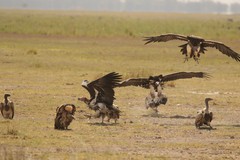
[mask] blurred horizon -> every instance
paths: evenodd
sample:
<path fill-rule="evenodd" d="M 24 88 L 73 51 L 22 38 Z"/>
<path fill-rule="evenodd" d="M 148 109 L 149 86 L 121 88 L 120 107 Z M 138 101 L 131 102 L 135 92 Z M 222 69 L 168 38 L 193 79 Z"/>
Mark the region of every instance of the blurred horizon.
<path fill-rule="evenodd" d="M 80 0 L 82 1 L 74 0 L 40 0 L 42 1 L 34 0 L 0 0 L 0 9 L 22 9 L 45 10 L 69 10 L 92 11 L 101 11 L 132 12 L 170 12 L 181 13 L 212 13 L 229 14 L 233 14 L 240 13 L 240 1 L 232 0 L 172 0 L 114 0 Z"/>

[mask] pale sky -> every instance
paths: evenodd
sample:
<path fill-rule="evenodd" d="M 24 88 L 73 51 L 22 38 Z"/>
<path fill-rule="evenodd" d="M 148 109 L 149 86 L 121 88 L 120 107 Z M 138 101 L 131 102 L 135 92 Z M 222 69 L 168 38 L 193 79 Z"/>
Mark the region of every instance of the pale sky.
<path fill-rule="evenodd" d="M 213 0 L 211 1 L 225 3 L 226 4 L 239 3 L 240 3 L 240 0 Z M 180 1 L 196 1 L 194 2 L 198 1 L 202 1 L 200 0 L 177 0 Z"/>

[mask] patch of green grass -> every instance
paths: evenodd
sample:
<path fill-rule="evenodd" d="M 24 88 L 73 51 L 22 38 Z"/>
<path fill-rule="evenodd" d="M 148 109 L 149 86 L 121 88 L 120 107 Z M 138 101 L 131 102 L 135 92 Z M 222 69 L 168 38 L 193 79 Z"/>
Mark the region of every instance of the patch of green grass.
<path fill-rule="evenodd" d="M 237 38 L 240 33 L 239 27 L 240 23 L 239 17 L 236 15 L 218 15 L 196 14 L 189 15 L 187 14 L 171 14 L 157 13 L 153 14 L 135 13 L 101 13 L 99 12 L 95 13 L 71 11 L 57 11 L 59 12 L 47 11 L 43 12 L 39 11 L 27 11 L 1 10 L 0 13 L 1 22 L 0 27 L 0 33 L 7 33 L 29 34 L 46 35 L 56 35 L 92 37 L 112 37 L 116 36 L 131 37 L 133 38 L 153 35 L 157 35 L 170 32 L 190 35 L 194 34 L 208 38 L 220 39 L 224 33 L 224 38 L 232 39 Z M 228 22 L 228 18 L 233 19 L 233 22 Z M 209 29 L 213 30 L 215 31 L 210 31 Z"/>

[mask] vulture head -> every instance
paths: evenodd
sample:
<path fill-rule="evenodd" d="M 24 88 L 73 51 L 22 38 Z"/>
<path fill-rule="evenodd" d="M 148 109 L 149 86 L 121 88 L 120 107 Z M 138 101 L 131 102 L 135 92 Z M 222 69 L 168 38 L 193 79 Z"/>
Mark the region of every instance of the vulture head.
<path fill-rule="evenodd" d="M 9 94 L 5 94 L 4 97 L 6 99 L 12 95 Z"/>
<path fill-rule="evenodd" d="M 206 102 L 213 100 L 212 98 L 206 98 L 205 101 Z"/>
<path fill-rule="evenodd" d="M 83 80 L 82 85 L 83 86 L 87 87 L 88 83 L 89 84 L 88 80 Z"/>
<path fill-rule="evenodd" d="M 81 97 L 79 98 L 78 99 L 78 100 L 84 102 L 85 104 L 89 104 L 89 99 L 88 99 L 85 97 Z"/>

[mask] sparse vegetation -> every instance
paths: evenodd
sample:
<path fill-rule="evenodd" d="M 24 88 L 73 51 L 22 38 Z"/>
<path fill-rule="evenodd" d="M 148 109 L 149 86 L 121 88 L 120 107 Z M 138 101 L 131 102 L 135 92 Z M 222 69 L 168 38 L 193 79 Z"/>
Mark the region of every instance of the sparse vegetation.
<path fill-rule="evenodd" d="M 7 122 L 0 116 L 0 155 L 5 155 L 6 159 L 16 159 L 15 151 L 18 150 L 23 159 L 172 159 L 239 159 L 240 129 L 239 124 L 240 64 L 213 49 L 209 49 L 207 53 L 201 56 L 200 65 L 193 60 L 183 64 L 184 58 L 179 52 L 178 42 L 143 45 L 142 36 L 156 35 L 167 32 L 181 33 L 188 35 L 192 34 L 224 42 L 236 51 L 240 52 L 239 39 L 240 32 L 238 28 L 240 24 L 240 15 L 227 16 L 223 15 L 151 14 L 137 13 L 96 13 L 64 11 L 60 12 L 50 11 L 30 11 L 0 10 L 0 65 L 0 86 L 2 95 L 6 92 L 10 93 L 15 104 L 15 115 L 12 121 Z M 91 80 L 113 71 L 119 72 L 124 78 L 141 77 L 184 71 L 200 71 L 210 73 L 212 77 L 206 80 L 199 79 L 181 80 L 175 82 L 164 88 L 163 92 L 168 96 L 169 100 L 166 105 L 159 108 L 160 116 L 153 116 L 151 110 L 146 110 L 144 106 L 144 100 L 149 91 L 139 87 L 116 88 L 116 103 L 122 112 L 118 124 L 97 125 L 98 120 L 84 118 L 84 112 L 90 112 L 85 105 L 76 99 L 81 96 L 88 96 L 87 92 L 80 86 L 83 79 Z M 56 107 L 65 103 L 72 103 L 77 105 L 76 120 L 68 127 L 72 130 L 62 131 L 54 130 L 54 122 Z M 212 125 L 218 129 L 212 131 L 195 129 L 193 118 L 201 106 L 204 107 L 203 101 L 207 96 L 214 99 L 211 109 L 214 113 Z M 227 22 L 228 17 L 234 19 L 232 23 Z M 9 124 L 18 128 L 8 128 Z M 8 147 L 13 151 L 5 152 Z"/>
<path fill-rule="evenodd" d="M 14 135 L 14 136 L 18 135 L 18 130 L 17 130 L 14 128 L 12 128 L 8 127 L 7 129 L 7 133 L 5 134 L 10 135 Z"/>

